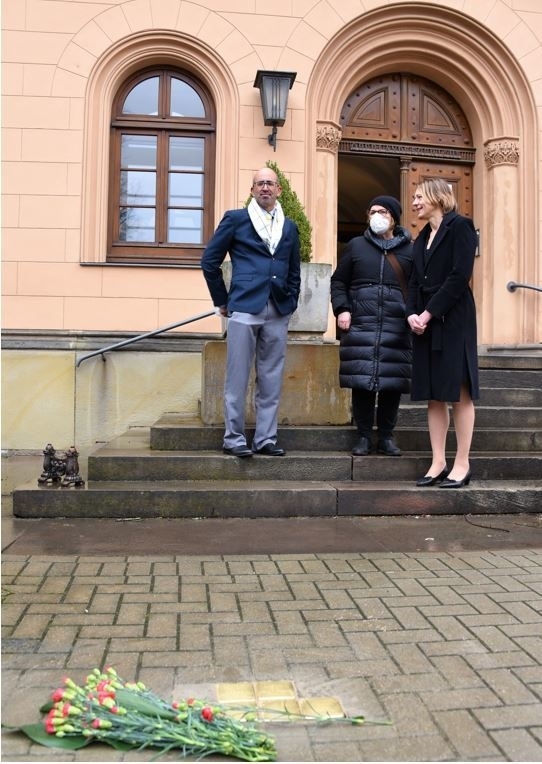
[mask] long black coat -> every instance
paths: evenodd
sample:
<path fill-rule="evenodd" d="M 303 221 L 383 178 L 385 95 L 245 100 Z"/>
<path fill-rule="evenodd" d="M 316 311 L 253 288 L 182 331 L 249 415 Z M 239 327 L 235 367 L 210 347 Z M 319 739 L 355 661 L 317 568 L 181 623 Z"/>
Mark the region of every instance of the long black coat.
<path fill-rule="evenodd" d="M 421 231 L 414 243 L 414 265 L 409 285 L 407 304 L 407 315 L 422 313 L 426 308 L 433 316 L 423 335 L 413 335 L 412 400 L 433 400 L 456 402 L 460 399 L 460 388 L 463 383 L 467 383 L 474 401 L 479 397 L 476 314 L 474 299 L 469 285 L 478 241 L 472 220 L 452 211 L 444 216 L 430 248 L 426 253 L 428 238 L 431 230 L 428 223 Z"/>
<path fill-rule="evenodd" d="M 408 282 L 412 265 L 412 246 L 410 233 L 402 227 L 396 227 L 393 239 L 387 240 L 377 237 L 368 228 L 364 235 L 352 239 L 344 249 L 337 267 L 331 278 L 331 299 L 334 316 L 348 310 L 352 315 L 351 328 L 346 332 L 342 332 L 340 339 L 340 361 L 339 376 L 340 386 L 346 388 L 359 388 L 372 391 L 389 391 L 408 392 L 410 388 L 411 364 L 411 335 L 405 316 L 405 302 L 398 278 L 387 257 L 388 252 L 393 252 L 396 256 Z"/>

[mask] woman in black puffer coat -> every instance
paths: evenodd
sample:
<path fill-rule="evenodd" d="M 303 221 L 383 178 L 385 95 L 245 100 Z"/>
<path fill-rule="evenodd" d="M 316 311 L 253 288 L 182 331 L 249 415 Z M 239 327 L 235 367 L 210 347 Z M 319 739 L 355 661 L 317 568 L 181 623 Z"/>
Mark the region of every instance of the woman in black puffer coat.
<path fill-rule="evenodd" d="M 378 436 L 377 452 L 391 456 L 400 456 L 401 452 L 393 437 L 402 393 L 410 391 L 411 361 L 411 333 L 405 317 L 405 293 L 412 266 L 412 244 L 410 232 L 399 225 L 402 210 L 398 200 L 390 196 L 376 196 L 368 207 L 369 226 L 363 235 L 352 239 L 344 249 L 337 267 L 331 278 L 331 302 L 340 332 L 340 361 L 339 378 L 341 388 L 352 388 L 352 403 L 353 417 L 358 430 L 359 440 L 351 452 L 355 455 L 366 455 L 372 450 L 372 433 L 376 410 Z"/>

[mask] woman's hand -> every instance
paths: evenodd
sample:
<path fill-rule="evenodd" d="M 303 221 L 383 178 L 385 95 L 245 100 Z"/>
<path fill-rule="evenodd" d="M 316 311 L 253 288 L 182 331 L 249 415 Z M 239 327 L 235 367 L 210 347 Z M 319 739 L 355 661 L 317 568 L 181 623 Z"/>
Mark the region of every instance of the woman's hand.
<path fill-rule="evenodd" d="M 423 311 L 423 313 L 419 315 L 417 314 L 412 314 L 408 316 L 407 321 L 411 329 L 415 334 L 419 335 L 423 334 L 432 316 L 428 311 Z"/>
<path fill-rule="evenodd" d="M 337 317 L 337 323 L 340 330 L 346 331 L 350 328 L 351 322 L 351 313 L 347 311 L 340 313 Z"/>
<path fill-rule="evenodd" d="M 406 319 L 413 333 L 418 335 L 422 335 L 425 330 L 426 324 L 422 323 L 418 314 L 412 314 Z"/>
<path fill-rule="evenodd" d="M 424 310 L 422 314 L 419 315 L 420 322 L 425 326 L 427 326 L 431 320 L 433 315 L 426 310 Z"/>

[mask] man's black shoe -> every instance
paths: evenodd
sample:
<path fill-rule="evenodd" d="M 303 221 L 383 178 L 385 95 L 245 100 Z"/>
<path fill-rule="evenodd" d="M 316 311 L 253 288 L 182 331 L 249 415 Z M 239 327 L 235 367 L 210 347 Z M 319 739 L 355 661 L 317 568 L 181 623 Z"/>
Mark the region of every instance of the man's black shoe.
<path fill-rule="evenodd" d="M 270 442 L 271 443 L 267 443 L 259 449 L 255 450 L 256 455 L 257 454 L 269 456 L 281 456 L 285 455 L 285 450 L 275 444 Z"/>
<path fill-rule="evenodd" d="M 232 455 L 239 457 L 252 457 L 253 453 L 251 449 L 250 449 L 245 445 L 240 445 L 242 446 L 237 446 L 229 448 L 224 446 L 223 448 L 224 453 Z"/>

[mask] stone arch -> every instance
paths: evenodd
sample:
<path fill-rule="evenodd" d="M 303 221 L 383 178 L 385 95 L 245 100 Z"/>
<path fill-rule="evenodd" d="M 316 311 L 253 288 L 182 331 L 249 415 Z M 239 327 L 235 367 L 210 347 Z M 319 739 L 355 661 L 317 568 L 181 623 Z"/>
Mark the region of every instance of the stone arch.
<path fill-rule="evenodd" d="M 215 52 L 199 41 L 177 32 L 160 31 L 139 33 L 123 39 L 110 47 L 96 63 L 90 74 L 86 92 L 84 130 L 82 207 L 81 261 L 88 263 L 105 263 L 107 235 L 109 128 L 112 101 L 119 86 L 130 74 L 151 64 L 167 65 L 185 68 L 204 81 L 211 92 L 217 110 L 215 211 L 231 207 L 236 196 L 235 181 L 237 177 L 238 157 L 237 142 L 225 143 L 227 135 L 238 132 L 239 117 L 238 90 L 228 68 Z"/>
<path fill-rule="evenodd" d="M 469 121 L 478 153 L 474 176 L 475 194 L 474 217 L 481 234 L 481 256 L 476 268 L 482 268 L 482 278 L 478 280 L 479 341 L 481 345 L 504 344 L 515 341 L 536 342 L 537 308 L 530 294 L 509 294 L 505 287 L 509 280 L 539 283 L 538 231 L 523 201 L 538 185 L 538 153 L 536 109 L 530 87 L 521 68 L 508 49 L 487 29 L 474 20 L 454 10 L 422 4 L 407 2 L 369 12 L 348 23 L 328 43 L 315 65 L 307 87 L 306 139 L 306 163 L 314 168 L 314 183 L 306 189 L 307 211 L 316 222 L 314 250 L 325 255 L 336 251 L 336 200 L 337 150 L 340 139 L 339 114 L 344 101 L 350 92 L 361 83 L 379 74 L 405 70 L 432 80 L 449 92 L 462 107 Z"/>

